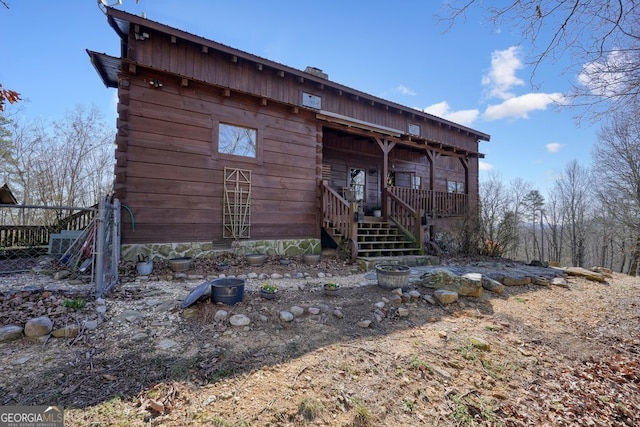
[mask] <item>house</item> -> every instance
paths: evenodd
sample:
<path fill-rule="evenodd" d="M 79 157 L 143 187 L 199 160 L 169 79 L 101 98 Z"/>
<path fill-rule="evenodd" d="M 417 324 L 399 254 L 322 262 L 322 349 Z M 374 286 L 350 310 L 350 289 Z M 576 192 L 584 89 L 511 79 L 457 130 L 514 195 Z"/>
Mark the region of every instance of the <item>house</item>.
<path fill-rule="evenodd" d="M 17 200 L 11 191 L 8 185 L 5 182 L 0 188 L 0 204 L 7 204 L 16 205 L 18 204 Z"/>
<path fill-rule="evenodd" d="M 331 81 L 329 76 L 315 66 L 300 70 L 113 8 L 106 8 L 107 21 L 121 40 L 121 57 L 87 51 L 94 66 L 106 86 L 118 89 L 118 130 L 116 139 L 115 194 L 127 210 L 122 216 L 123 257 L 142 248 L 169 256 L 230 246 L 272 253 L 318 252 L 321 245 L 336 245 L 354 257 L 420 253 L 432 233 L 444 232 L 478 203 L 479 141 L 489 141 L 489 135 L 412 108 L 406 107 Z M 374 206 L 383 208 L 381 218 L 371 216 Z"/>

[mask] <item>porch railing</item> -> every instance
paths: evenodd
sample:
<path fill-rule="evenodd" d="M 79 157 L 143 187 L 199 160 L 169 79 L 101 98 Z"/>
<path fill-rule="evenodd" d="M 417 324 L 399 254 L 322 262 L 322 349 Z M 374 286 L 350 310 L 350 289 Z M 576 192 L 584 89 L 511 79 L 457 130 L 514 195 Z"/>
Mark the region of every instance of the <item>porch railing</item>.
<path fill-rule="evenodd" d="M 322 190 L 322 213 L 323 217 L 322 222 L 322 226 L 326 229 L 335 229 L 344 239 L 343 244 L 349 246 L 346 248 L 349 252 L 353 260 L 357 257 L 357 224 L 354 219 L 355 210 L 339 193 L 329 186 L 328 182 L 323 181 Z"/>
<path fill-rule="evenodd" d="M 389 193 L 394 195 L 415 210 L 419 209 L 431 216 L 440 216 L 444 217 L 457 216 L 463 216 L 467 213 L 468 207 L 468 195 L 461 193 L 453 193 L 431 190 L 423 190 L 400 187 L 388 187 Z"/>
<path fill-rule="evenodd" d="M 422 226 L 422 219 L 425 213 L 421 208 L 415 209 L 391 191 L 386 191 L 386 198 L 387 218 L 392 221 L 403 230 L 406 235 L 413 240 L 415 244 L 423 248 L 424 234 L 424 229 Z"/>
<path fill-rule="evenodd" d="M 94 217 L 98 205 L 72 214 L 57 220 L 51 220 L 53 216 L 58 217 L 66 210 L 75 210 L 81 208 L 56 207 L 17 205 L 0 205 L 0 208 L 13 211 L 13 215 L 6 211 L 0 219 L 0 248 L 25 248 L 42 246 L 46 247 L 49 243 L 50 235 L 58 233 L 63 230 L 81 230 L 87 227 Z M 22 214 L 26 210 L 32 212 L 40 212 L 40 216 Z M 35 225 L 23 225 L 28 222 L 41 224 Z"/>

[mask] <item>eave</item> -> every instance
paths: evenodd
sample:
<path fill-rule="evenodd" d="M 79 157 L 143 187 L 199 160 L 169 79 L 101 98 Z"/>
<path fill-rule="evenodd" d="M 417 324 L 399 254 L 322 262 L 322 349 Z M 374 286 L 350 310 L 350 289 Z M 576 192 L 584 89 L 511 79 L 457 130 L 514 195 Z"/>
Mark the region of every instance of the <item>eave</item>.
<path fill-rule="evenodd" d="M 309 81 L 325 89 L 331 89 L 339 93 L 351 96 L 373 106 L 378 105 L 385 109 L 393 111 L 443 127 L 474 137 L 478 140 L 489 141 L 490 135 L 427 113 L 380 98 L 285 65 L 239 50 L 163 24 L 116 9 L 108 7 L 107 12 L 108 22 L 121 39 L 121 55 L 123 59 L 127 59 L 127 50 L 131 25 L 138 26 L 134 29 L 141 31 L 145 28 L 166 34 L 173 38 L 184 40 L 201 46 L 202 51 L 214 50 L 229 55 L 232 60 L 240 58 L 252 62 L 261 69 L 270 68 L 283 77 L 286 73 L 301 82 Z M 117 79 L 113 81 L 110 73 L 104 75 L 98 71 L 106 85 L 110 87 L 117 87 Z M 92 57 L 92 62 L 96 65 Z"/>

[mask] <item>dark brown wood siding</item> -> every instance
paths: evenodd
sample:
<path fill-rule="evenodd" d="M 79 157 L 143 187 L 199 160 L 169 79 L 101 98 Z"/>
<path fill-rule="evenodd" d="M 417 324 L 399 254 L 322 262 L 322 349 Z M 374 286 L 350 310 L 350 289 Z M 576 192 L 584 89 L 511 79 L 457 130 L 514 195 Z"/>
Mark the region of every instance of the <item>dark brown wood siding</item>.
<path fill-rule="evenodd" d="M 324 83 L 311 75 L 306 79 L 246 59 L 239 55 L 233 55 L 213 49 L 203 49 L 202 45 L 176 38 L 174 43 L 170 35 L 147 29 L 150 35 L 146 40 L 136 40 L 133 33 L 129 38 L 129 59 L 182 76 L 291 105 L 301 106 L 303 92 L 322 98 L 321 109 L 337 114 L 363 121 L 407 132 L 410 124 L 420 125 L 420 136 L 428 140 L 474 152 L 478 152 L 478 141 L 476 135 L 458 131 L 417 111 L 413 112 L 391 107 L 331 86 L 331 82 Z"/>
<path fill-rule="evenodd" d="M 251 239 L 319 237 L 316 182 L 318 135 L 314 117 L 302 110 L 297 115 L 291 109 L 275 105 L 262 105 L 259 99 L 234 93 L 227 97 L 204 87 L 181 87 L 165 79 L 162 88 L 152 88 L 144 75 L 127 76 L 128 86 L 119 90 L 122 103 L 119 121 L 126 130 L 118 135 L 116 182 L 123 202 L 133 213 L 134 225 L 128 215 L 123 215 L 123 243 L 152 242 L 216 241 L 222 239 L 223 167 L 252 170 L 251 217 Z M 219 121 L 258 129 L 258 159 L 220 155 L 213 149 Z"/>

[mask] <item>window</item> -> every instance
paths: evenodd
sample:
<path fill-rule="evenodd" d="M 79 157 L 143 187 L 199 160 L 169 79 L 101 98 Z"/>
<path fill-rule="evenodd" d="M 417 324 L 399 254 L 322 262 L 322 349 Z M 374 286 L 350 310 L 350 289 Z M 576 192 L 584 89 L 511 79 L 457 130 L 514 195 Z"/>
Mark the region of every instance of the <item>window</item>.
<path fill-rule="evenodd" d="M 421 184 L 422 182 L 421 177 L 411 172 L 398 172 L 394 174 L 393 183 L 389 183 L 388 185 L 394 185 L 399 187 L 415 189 L 421 189 Z"/>
<path fill-rule="evenodd" d="M 256 158 L 256 152 L 257 130 L 245 127 L 221 123 L 219 125 L 218 152 L 224 154 L 228 154 L 253 158 Z"/>
<path fill-rule="evenodd" d="M 451 193 L 463 193 L 465 192 L 464 187 L 464 183 L 460 182 L 450 181 L 448 181 L 448 192 Z"/>
<path fill-rule="evenodd" d="M 414 175 L 412 175 L 412 189 L 421 189 L 422 184 L 421 186 L 422 181 L 420 176 Z"/>
<path fill-rule="evenodd" d="M 360 201 L 364 200 L 365 190 L 365 173 L 364 169 L 352 168 L 350 170 L 350 187 L 354 190 L 355 194 L 355 200 Z"/>

